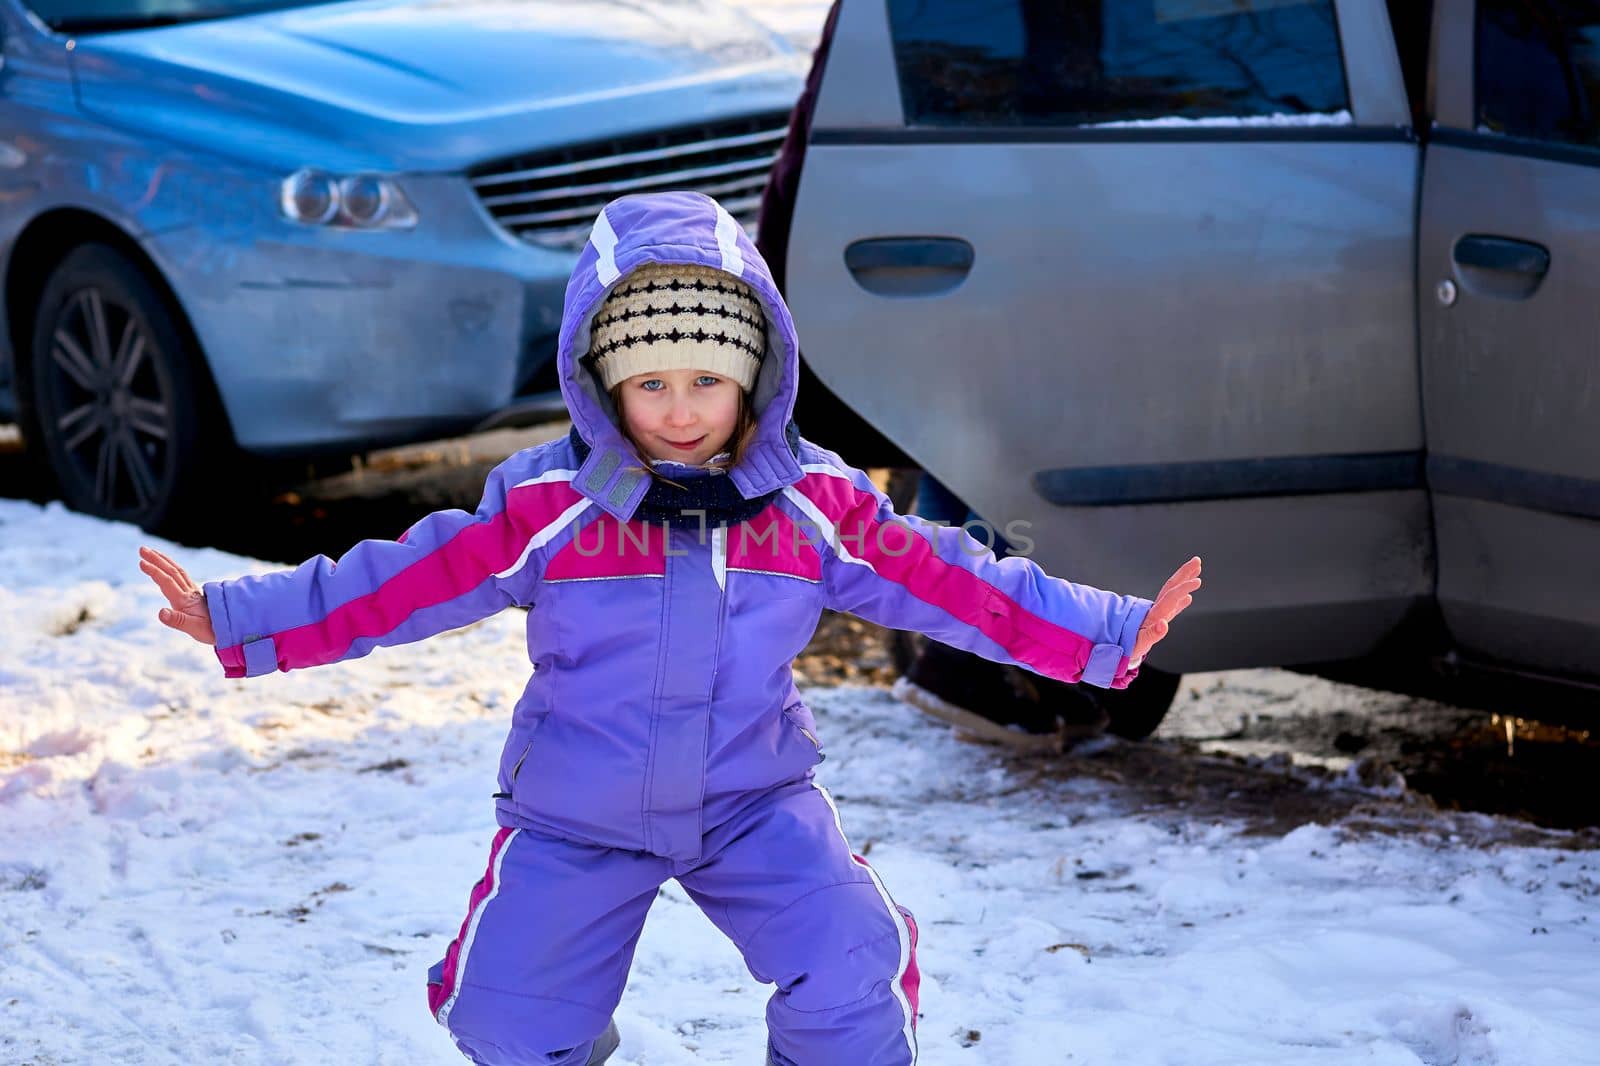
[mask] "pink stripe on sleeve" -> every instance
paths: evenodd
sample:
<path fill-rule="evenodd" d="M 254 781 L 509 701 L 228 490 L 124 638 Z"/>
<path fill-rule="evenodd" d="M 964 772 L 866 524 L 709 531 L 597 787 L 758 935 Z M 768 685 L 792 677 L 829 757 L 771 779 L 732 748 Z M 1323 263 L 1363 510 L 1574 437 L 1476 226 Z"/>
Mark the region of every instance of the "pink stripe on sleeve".
<path fill-rule="evenodd" d="M 846 551 L 870 564 L 878 576 L 901 585 L 918 598 L 971 625 L 1002 647 L 1012 658 L 1039 673 L 1058 678 L 1081 676 L 1095 642 L 1034 614 L 975 573 L 942 559 L 928 541 L 903 525 L 878 521 L 878 499 L 842 477 L 811 473 L 796 486 L 834 525 L 833 537 Z"/>
<path fill-rule="evenodd" d="M 277 653 L 283 661 L 297 668 L 332 663 L 342 658 L 357 639 L 383 637 L 417 611 L 455 598 L 477 587 L 490 575 L 506 569 L 519 559 L 531 536 L 554 520 L 582 497 L 567 481 L 534 483 L 508 492 L 506 509 L 486 523 L 468 523 L 452 538 L 385 581 L 373 591 L 341 605 L 318 621 L 274 634 Z"/>

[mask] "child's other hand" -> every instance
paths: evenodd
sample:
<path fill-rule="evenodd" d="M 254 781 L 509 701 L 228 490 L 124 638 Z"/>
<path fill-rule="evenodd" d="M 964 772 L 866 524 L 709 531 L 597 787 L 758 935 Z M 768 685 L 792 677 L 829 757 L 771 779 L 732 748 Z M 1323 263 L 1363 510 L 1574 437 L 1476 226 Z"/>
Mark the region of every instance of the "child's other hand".
<path fill-rule="evenodd" d="M 1202 563 L 1200 557 L 1193 557 L 1176 571 L 1162 588 L 1138 632 L 1133 653 L 1130 659 L 1130 669 L 1139 666 L 1151 647 L 1167 635 L 1171 621 L 1192 603 L 1192 593 L 1202 586 L 1200 578 Z"/>
<path fill-rule="evenodd" d="M 203 591 L 180 566 L 162 553 L 152 548 L 141 546 L 139 550 L 141 570 L 152 578 L 166 597 L 171 607 L 161 609 L 158 615 L 160 621 L 170 627 L 182 631 L 201 643 L 214 646 L 216 639 Z"/>

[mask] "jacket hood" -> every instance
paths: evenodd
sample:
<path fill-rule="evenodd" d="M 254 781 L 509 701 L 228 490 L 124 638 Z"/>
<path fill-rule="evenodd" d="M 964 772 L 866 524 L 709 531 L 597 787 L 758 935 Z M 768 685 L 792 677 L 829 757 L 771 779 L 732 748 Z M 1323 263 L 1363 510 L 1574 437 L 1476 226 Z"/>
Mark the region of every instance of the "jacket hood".
<path fill-rule="evenodd" d="M 767 350 L 751 396 L 758 423 L 755 438 L 729 476 L 744 499 L 766 495 L 801 479 L 802 473 L 788 430 L 794 407 L 798 377 L 798 342 L 791 314 L 776 289 L 767 265 L 744 230 L 720 204 L 699 192 L 672 192 L 625 196 L 612 201 L 600 212 L 567 285 L 557 354 L 561 389 L 576 431 L 590 449 L 572 483 L 577 490 L 620 520 L 630 519 L 651 484 L 643 458 L 621 433 L 613 405 L 581 359 L 588 351 L 593 317 L 608 293 L 627 273 L 648 262 L 699 265 L 726 271 L 747 283 L 760 301 L 767 318 Z"/>

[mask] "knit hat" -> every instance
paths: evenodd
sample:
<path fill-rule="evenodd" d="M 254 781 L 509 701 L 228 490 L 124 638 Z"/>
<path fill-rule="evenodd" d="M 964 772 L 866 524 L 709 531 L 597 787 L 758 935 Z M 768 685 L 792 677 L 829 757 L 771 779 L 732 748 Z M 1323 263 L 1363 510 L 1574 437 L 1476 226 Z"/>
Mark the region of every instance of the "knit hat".
<path fill-rule="evenodd" d="M 766 321 L 760 304 L 751 287 L 730 273 L 697 265 L 650 263 L 631 271 L 610 293 L 594 317 L 588 356 L 606 391 L 636 374 L 669 369 L 700 369 L 734 380 L 747 392 L 753 387 L 765 349 Z"/>

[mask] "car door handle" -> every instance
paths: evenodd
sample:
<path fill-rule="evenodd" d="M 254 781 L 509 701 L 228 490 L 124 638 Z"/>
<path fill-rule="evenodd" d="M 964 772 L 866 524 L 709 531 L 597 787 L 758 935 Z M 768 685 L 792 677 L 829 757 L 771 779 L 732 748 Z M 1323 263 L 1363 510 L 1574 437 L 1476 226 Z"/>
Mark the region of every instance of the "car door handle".
<path fill-rule="evenodd" d="M 875 294 L 893 296 L 918 296 L 935 295 L 950 291 L 959 286 L 970 271 L 974 261 L 974 251 L 971 244 L 962 239 L 925 237 L 897 237 L 858 240 L 847 246 L 844 253 L 846 266 L 861 287 Z"/>
<path fill-rule="evenodd" d="M 1534 242 L 1488 235 L 1466 235 L 1456 241 L 1451 252 L 1457 276 L 1466 290 L 1478 295 L 1513 300 L 1526 300 L 1539 289 L 1550 267 L 1550 254 L 1547 248 Z M 1454 303 L 1454 291 L 1449 282 L 1441 282 L 1440 299 L 1447 307 Z"/>
<path fill-rule="evenodd" d="M 1453 251 L 1454 260 L 1460 266 L 1479 269 L 1521 274 L 1540 279 L 1548 272 L 1550 261 L 1549 250 L 1537 243 L 1507 238 L 1479 235 L 1467 235 L 1456 241 Z"/>

